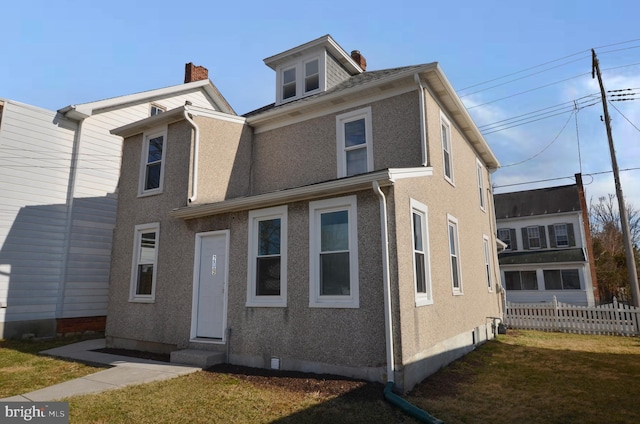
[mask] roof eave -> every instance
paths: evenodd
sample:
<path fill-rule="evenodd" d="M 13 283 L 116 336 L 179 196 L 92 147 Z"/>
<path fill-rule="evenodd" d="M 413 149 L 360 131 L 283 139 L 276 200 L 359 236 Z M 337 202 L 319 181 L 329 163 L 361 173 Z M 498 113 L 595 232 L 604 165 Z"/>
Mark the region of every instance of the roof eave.
<path fill-rule="evenodd" d="M 231 199 L 218 202 L 184 207 L 175 209 L 169 212 L 170 216 L 186 220 L 215 215 L 223 213 L 234 212 L 294 202 L 301 201 L 371 189 L 375 181 L 382 187 L 393 185 L 396 180 L 407 178 L 428 177 L 433 174 L 433 169 L 429 167 L 421 167 L 417 168 L 405 168 L 387 169 L 351 177 L 339 179 L 307 186 L 299 187 L 247 197 Z"/>

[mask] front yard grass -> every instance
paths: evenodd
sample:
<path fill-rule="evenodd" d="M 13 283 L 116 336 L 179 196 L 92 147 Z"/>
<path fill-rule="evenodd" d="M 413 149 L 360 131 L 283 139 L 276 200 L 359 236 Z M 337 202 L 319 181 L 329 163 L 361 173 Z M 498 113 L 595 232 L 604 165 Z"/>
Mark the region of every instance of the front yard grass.
<path fill-rule="evenodd" d="M 101 369 L 82 364 L 39 355 L 38 352 L 82 340 L 78 338 L 59 338 L 54 340 L 39 341 L 0 340 L 0 398 L 9 397 L 26 393 L 96 372 Z"/>
<path fill-rule="evenodd" d="M 404 398 L 447 423 L 636 423 L 640 422 L 640 408 L 636 407 L 640 392 L 640 338 L 579 335 L 510 330 L 509 334 L 487 343 L 424 381 Z M 224 366 L 174 379 L 97 394 L 70 398 L 70 423 L 77 423 L 327 423 L 416 423 L 413 419 L 404 415 L 383 400 L 383 384 L 352 381 L 321 376 L 254 370 Z M 55 368 L 44 367 L 36 371 L 23 370 L 24 374 L 55 373 Z M 0 374 L 0 388 L 5 379 Z M 5 363 L 3 350 L 1 360 Z"/>

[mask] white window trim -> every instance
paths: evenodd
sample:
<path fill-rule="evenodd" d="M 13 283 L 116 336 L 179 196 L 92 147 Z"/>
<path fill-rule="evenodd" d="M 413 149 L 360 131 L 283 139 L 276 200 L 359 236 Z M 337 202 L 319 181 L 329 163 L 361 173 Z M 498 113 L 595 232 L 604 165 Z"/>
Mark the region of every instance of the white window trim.
<path fill-rule="evenodd" d="M 447 213 L 447 236 L 449 251 L 448 249 L 449 259 L 449 268 L 451 273 L 452 293 L 455 295 L 463 295 L 463 283 L 461 271 L 460 245 L 459 240 L 459 226 L 458 219 L 451 215 Z M 453 270 L 451 260 L 451 242 L 449 234 L 449 227 L 454 223 L 455 233 L 455 254 L 457 258 L 457 263 L 458 279 L 459 287 L 454 287 Z"/>
<path fill-rule="evenodd" d="M 276 105 L 285 103 L 324 91 L 326 86 L 326 53 L 317 51 L 312 54 L 303 57 L 293 62 L 288 62 L 277 68 L 277 86 Z M 305 63 L 318 59 L 318 69 L 319 85 L 318 89 L 305 92 Z M 285 71 L 290 69 L 296 69 L 296 95 L 285 99 L 283 98 L 284 90 L 283 84 L 284 80 L 283 76 Z"/>
<path fill-rule="evenodd" d="M 484 186 L 484 167 L 480 161 L 480 160 L 476 159 L 477 171 L 478 184 L 478 188 L 480 207 L 482 211 L 486 212 L 486 198 Z"/>
<path fill-rule="evenodd" d="M 310 292 L 309 299 L 309 307 L 326 308 L 359 308 L 359 270 L 357 224 L 357 200 L 356 195 L 309 202 L 309 229 L 310 263 L 309 288 Z M 350 294 L 342 296 L 335 295 L 329 296 L 320 294 L 320 280 L 319 276 L 320 270 L 319 258 L 320 254 L 320 215 L 323 213 L 348 210 L 349 232 Z"/>
<path fill-rule="evenodd" d="M 491 257 L 490 240 L 487 235 L 483 234 L 483 254 L 485 263 L 484 268 L 485 266 L 485 272 L 487 275 L 487 283 L 488 283 L 487 287 L 489 292 L 493 292 L 493 287 L 494 283 Z"/>
<path fill-rule="evenodd" d="M 528 249 L 531 250 L 538 250 L 542 249 L 542 240 L 540 232 L 540 227 L 538 226 L 527 226 L 529 227 L 524 227 L 526 228 L 527 236 L 527 241 Z M 538 232 L 538 238 L 537 236 L 539 246 L 533 247 L 531 245 L 531 241 L 532 237 L 530 237 L 529 233 L 529 229 L 533 229 L 534 227 Z"/>
<path fill-rule="evenodd" d="M 413 199 L 410 199 L 411 211 L 411 232 L 413 253 L 412 257 L 414 277 L 414 285 L 415 303 L 416 307 L 433 304 L 432 282 L 431 277 L 429 240 L 428 221 L 428 210 L 427 206 Z M 416 252 L 413 238 L 414 236 L 414 224 L 413 215 L 415 212 L 423 216 L 423 226 L 422 230 L 425 277 L 425 283 L 426 293 L 417 292 L 417 280 L 416 269 L 415 252 Z"/>
<path fill-rule="evenodd" d="M 159 194 L 163 192 L 163 184 L 166 165 L 167 135 L 167 127 L 165 127 L 144 133 L 141 153 L 139 177 L 139 186 L 138 197 L 142 197 Z M 144 189 L 145 183 L 147 162 L 148 158 L 149 140 L 161 136 L 163 137 L 163 144 L 161 162 L 161 166 L 159 186 L 158 188 L 147 190 Z"/>
<path fill-rule="evenodd" d="M 498 239 L 504 242 L 504 240 L 503 239 L 499 237 L 500 231 L 507 231 L 509 234 L 509 240 L 508 247 L 507 247 L 503 250 L 507 251 L 511 251 L 512 250 L 511 247 L 513 245 L 513 241 L 511 239 L 511 229 L 507 228 L 499 228 L 497 232 Z"/>
<path fill-rule="evenodd" d="M 247 298 L 246 307 L 287 307 L 287 246 L 288 210 L 286 204 L 285 206 L 273 207 L 249 212 L 248 245 L 248 267 Z M 281 223 L 280 242 L 280 296 L 260 296 L 255 294 L 256 290 L 256 280 L 257 274 L 256 265 L 256 261 L 258 245 L 258 225 L 260 221 L 279 218 Z"/>
<path fill-rule="evenodd" d="M 451 185 L 455 186 L 454 180 L 455 178 L 452 147 L 453 146 L 452 137 L 452 129 L 450 121 L 446 117 L 441 111 L 440 116 L 440 133 L 441 131 L 440 145 L 442 150 L 443 166 L 443 175 L 446 181 L 448 181 Z M 448 146 L 449 160 L 450 176 L 446 176 L 445 154 L 445 150 L 443 140 L 442 128 L 444 125 L 447 129 L 448 138 L 447 136 Z"/>
<path fill-rule="evenodd" d="M 348 112 L 336 116 L 336 130 L 337 152 L 337 174 L 338 178 L 347 177 L 347 167 L 344 124 L 361 119 L 365 119 L 365 133 L 366 141 L 364 147 L 358 147 L 366 149 L 367 157 L 367 172 L 373 171 L 373 149 L 372 126 L 372 119 L 371 106 Z"/>
<path fill-rule="evenodd" d="M 151 103 L 149 109 L 149 116 L 154 116 L 156 115 L 152 115 L 152 112 L 154 108 L 161 111 L 160 113 L 162 113 L 166 112 L 167 108 L 156 103 Z"/>
<path fill-rule="evenodd" d="M 141 224 L 135 226 L 132 260 L 130 288 L 129 302 L 148 303 L 155 303 L 156 283 L 158 268 L 158 255 L 160 235 L 160 222 L 155 222 L 153 223 Z M 138 277 L 139 253 L 141 241 L 141 237 L 144 232 L 155 232 L 155 242 L 152 283 L 151 295 L 140 295 L 136 294 L 137 282 Z"/>
<path fill-rule="evenodd" d="M 558 224 L 553 224 L 554 228 L 554 232 L 555 244 L 557 248 L 566 248 L 570 247 L 569 227 L 567 223 L 562 223 Z M 558 239 L 558 227 L 564 227 L 566 233 L 567 241 L 566 246 L 565 244 L 561 245 L 559 244 Z"/>

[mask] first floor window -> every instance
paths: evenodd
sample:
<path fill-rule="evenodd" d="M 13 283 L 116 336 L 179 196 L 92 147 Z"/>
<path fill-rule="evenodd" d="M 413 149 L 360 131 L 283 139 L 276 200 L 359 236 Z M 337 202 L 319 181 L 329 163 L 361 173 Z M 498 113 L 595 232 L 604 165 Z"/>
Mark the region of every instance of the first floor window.
<path fill-rule="evenodd" d="M 356 216 L 357 204 L 355 195 L 347 197 L 311 202 L 309 206 L 310 219 L 310 307 L 359 307 L 358 273 L 357 224 Z"/>
<path fill-rule="evenodd" d="M 427 207 L 421 203 L 411 199 L 412 219 L 413 247 L 414 273 L 416 304 L 418 306 L 433 303 L 431 288 L 428 247 L 427 216 Z"/>
<path fill-rule="evenodd" d="M 544 273 L 545 290 L 580 290 L 580 281 L 578 269 L 567 269 L 565 270 L 544 270 L 543 275 Z"/>
<path fill-rule="evenodd" d="M 487 281 L 488 289 L 492 291 L 491 265 L 490 267 L 491 252 L 489 248 L 489 240 L 487 236 L 483 236 L 483 247 L 484 255 L 485 269 Z"/>
<path fill-rule="evenodd" d="M 458 223 L 457 219 L 451 216 L 448 216 L 448 229 L 449 247 L 452 281 L 452 285 L 454 294 L 462 294 L 462 285 L 461 280 L 459 247 L 458 230 Z"/>
<path fill-rule="evenodd" d="M 249 212 L 249 273 L 247 306 L 286 306 L 286 275 L 287 241 L 287 206 L 276 207 Z"/>
<path fill-rule="evenodd" d="M 130 301 L 153 301 L 155 297 L 155 290 L 157 255 L 157 245 L 159 237 L 159 223 L 137 225 L 135 228 L 134 247 Z"/>
<path fill-rule="evenodd" d="M 507 290 L 538 290 L 537 276 L 535 270 L 531 271 L 505 271 L 505 284 Z"/>

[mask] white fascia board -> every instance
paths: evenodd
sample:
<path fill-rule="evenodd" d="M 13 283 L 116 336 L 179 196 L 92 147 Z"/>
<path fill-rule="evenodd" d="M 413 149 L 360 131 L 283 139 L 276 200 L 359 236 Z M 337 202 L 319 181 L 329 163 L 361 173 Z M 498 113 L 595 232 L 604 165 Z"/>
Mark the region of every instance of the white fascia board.
<path fill-rule="evenodd" d="M 67 106 L 58 110 L 58 112 L 75 119 L 91 116 L 96 110 L 115 107 L 130 103 L 146 100 L 150 100 L 196 89 L 203 89 L 211 97 L 218 107 L 222 107 L 218 103 L 221 101 L 220 96 L 213 87 L 209 79 L 162 88 L 128 95 L 120 96 L 98 101 L 74 105 Z"/>
<path fill-rule="evenodd" d="M 339 44 L 328 34 L 296 47 L 290 49 L 286 51 L 269 57 L 264 59 L 264 63 L 275 71 L 280 64 L 285 62 L 294 57 L 300 56 L 306 53 L 306 51 L 313 49 L 320 46 L 324 47 L 344 66 L 354 75 L 365 72 Z"/>
<path fill-rule="evenodd" d="M 184 115 L 185 111 L 193 116 L 203 116 L 216 119 L 243 124 L 245 122 L 245 118 L 220 112 L 205 108 L 185 105 L 129 124 L 111 130 L 110 133 L 125 138 L 133 135 L 142 133 L 153 128 L 163 125 L 167 125 L 184 119 Z"/>
<path fill-rule="evenodd" d="M 349 98 L 355 93 L 362 91 L 369 93 L 378 86 L 382 86 L 408 77 L 412 78 L 409 83 L 413 86 L 411 90 L 416 90 L 413 74 L 427 72 L 438 65 L 434 62 L 415 69 L 411 69 L 394 75 L 387 78 L 383 78 L 352 87 L 314 98 L 305 98 L 280 106 L 268 111 L 247 117 L 247 121 L 251 126 L 259 125 L 268 120 L 293 113 L 300 114 L 299 109 L 325 103 L 335 106 L 336 102 L 342 107 L 344 100 Z"/>
<path fill-rule="evenodd" d="M 396 180 L 405 178 L 428 177 L 433 174 L 433 169 L 429 167 L 419 168 L 389 169 L 326 182 L 247 197 L 232 199 L 219 202 L 178 208 L 170 211 L 169 215 L 175 218 L 192 219 L 224 213 L 274 206 L 294 202 L 314 199 L 326 196 L 337 195 L 371 189 L 373 181 L 377 181 L 380 186 L 384 187 L 392 185 Z"/>
<path fill-rule="evenodd" d="M 473 143 L 475 139 L 481 147 L 478 152 L 487 156 L 483 159 L 490 170 L 495 170 L 499 168 L 500 164 L 497 158 L 491 149 L 473 120 L 469 114 L 467 109 L 446 77 L 441 67 L 437 63 L 433 71 L 444 88 L 456 106 L 458 110 L 454 111 L 449 111 L 452 117 L 456 114 L 460 114 L 463 121 L 468 125 L 469 131 L 462 131 L 473 137 L 469 141 Z"/>

